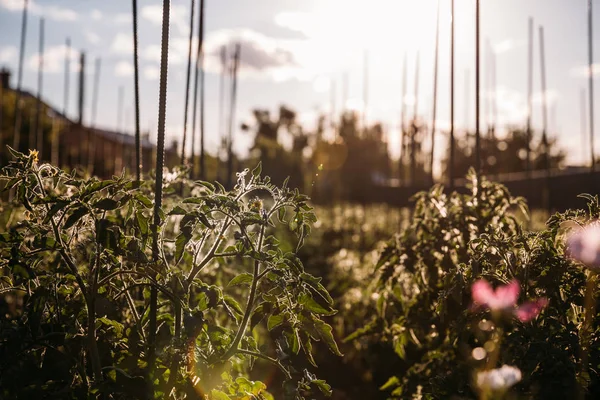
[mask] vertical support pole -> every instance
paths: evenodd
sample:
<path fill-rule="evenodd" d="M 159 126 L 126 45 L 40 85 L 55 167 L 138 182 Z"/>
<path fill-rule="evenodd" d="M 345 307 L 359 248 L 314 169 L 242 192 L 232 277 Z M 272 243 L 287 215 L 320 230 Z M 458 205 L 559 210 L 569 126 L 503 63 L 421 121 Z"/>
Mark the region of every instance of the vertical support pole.
<path fill-rule="evenodd" d="M 476 166 L 476 170 L 479 175 L 482 173 L 481 146 L 480 129 L 480 0 L 476 0 L 476 33 L 475 35 L 476 55 L 476 108 L 475 112 L 476 114 L 476 124 L 475 131 L 476 139 L 475 148 Z"/>
<path fill-rule="evenodd" d="M 205 60 L 203 45 L 204 39 L 204 29 L 205 7 L 205 0 L 200 0 L 200 20 L 199 35 L 200 59 L 200 126 L 200 179 L 206 179 L 205 150 L 205 68 L 204 64 Z"/>
<path fill-rule="evenodd" d="M 586 91 L 583 87 L 581 90 L 580 104 L 581 110 L 581 124 L 582 144 L 581 148 L 582 152 L 582 165 L 586 165 L 585 160 L 587 156 L 587 151 L 586 147 L 588 142 L 587 141 L 587 118 L 586 109 L 587 105 L 586 96 Z"/>
<path fill-rule="evenodd" d="M 39 45 L 38 75 L 38 82 L 36 106 L 35 126 L 34 130 L 36 137 L 36 148 L 39 153 L 39 159 L 43 161 L 44 145 L 43 129 L 41 125 L 42 109 L 42 100 L 41 100 L 43 89 L 44 54 L 45 24 L 44 18 L 40 18 Z"/>
<path fill-rule="evenodd" d="M 407 151 L 406 146 L 407 139 L 406 124 L 406 107 L 407 85 L 407 73 L 408 75 L 407 56 L 405 52 L 404 56 L 403 65 L 402 88 L 400 125 L 401 137 L 400 147 L 399 168 L 399 173 L 400 183 L 401 185 L 406 178 L 405 171 L 406 160 L 405 160 Z"/>
<path fill-rule="evenodd" d="M 195 63 L 194 82 L 192 120 L 191 145 L 191 164 L 190 177 L 193 179 L 195 176 L 195 165 L 196 167 L 195 155 L 196 141 L 195 143 L 196 135 L 197 109 L 199 82 L 200 67 L 202 48 L 202 43 L 198 39 Z M 201 13 L 199 13 L 198 32 L 198 36 L 200 36 L 202 27 L 201 19 L 202 17 Z"/>
<path fill-rule="evenodd" d="M 133 57 L 134 59 L 134 91 L 135 113 L 135 158 L 136 180 L 137 182 L 141 182 L 142 162 L 141 135 L 140 122 L 139 86 L 139 68 L 138 45 L 138 36 L 137 13 L 137 0 L 132 0 L 133 16 L 133 29 L 134 51 Z"/>
<path fill-rule="evenodd" d="M 52 155 L 53 153 L 52 164 L 56 166 L 60 166 L 60 135 L 64 133 L 68 128 L 70 124 L 67 114 L 68 112 L 69 95 L 70 87 L 70 69 L 71 45 L 70 38 L 67 38 L 65 48 L 65 68 L 64 72 L 63 115 L 63 123 L 60 128 L 53 137 L 53 142 L 52 144 L 53 148 Z"/>
<path fill-rule="evenodd" d="M 435 145 L 436 126 L 437 112 L 437 103 L 438 81 L 439 48 L 440 6 L 440 1 L 438 0 L 437 5 L 436 30 L 435 49 L 434 72 L 433 102 L 433 106 L 431 134 L 431 143 L 430 166 L 429 165 L 431 183 L 434 184 L 434 173 L 433 171 L 434 167 Z"/>
<path fill-rule="evenodd" d="M 154 264 L 158 267 L 160 256 L 160 251 L 158 245 L 158 227 L 160 224 L 160 216 L 162 205 L 162 195 L 165 137 L 166 106 L 167 96 L 168 55 L 169 39 L 170 0 L 163 0 L 162 32 L 161 45 L 161 63 L 159 89 L 158 127 L 157 138 L 157 153 L 154 208 L 152 229 L 153 239 L 152 251 Z M 148 340 L 149 344 L 148 359 L 148 369 L 150 374 L 153 374 L 156 360 L 156 342 L 157 326 L 158 294 L 157 289 L 153 286 L 151 290 L 149 310 L 149 333 Z M 148 379 L 151 386 L 154 379 Z M 150 393 L 154 393 L 153 387 Z"/>
<path fill-rule="evenodd" d="M 527 177 L 530 178 L 532 169 L 531 160 L 531 152 L 532 130 L 531 124 L 532 122 L 532 108 L 533 86 L 533 51 L 534 29 L 534 25 L 533 18 L 529 17 L 529 29 L 528 62 L 528 92 L 527 124 L 526 162 L 526 167 Z"/>
<path fill-rule="evenodd" d="M 88 135 L 88 158 L 87 169 L 91 176 L 94 172 L 96 157 L 96 132 L 93 132 L 96 126 L 97 111 L 99 95 L 99 88 L 101 68 L 101 58 L 97 57 L 95 61 L 94 83 L 93 90 L 92 105 L 90 127 L 87 131 L 92 133 Z"/>
<path fill-rule="evenodd" d="M 184 106 L 184 121 L 182 142 L 181 155 L 181 164 L 184 165 L 186 161 L 185 156 L 187 133 L 188 112 L 189 106 L 189 100 L 190 84 L 191 76 L 192 54 L 192 44 L 194 23 L 195 5 L 195 0 L 191 0 L 190 25 L 189 31 L 188 46 L 188 59 L 186 75 L 186 84 Z"/>
<path fill-rule="evenodd" d="M 365 48 L 363 56 L 363 117 L 362 126 L 363 130 L 363 134 L 365 137 L 368 129 L 367 123 L 368 124 L 367 114 L 368 112 L 368 105 L 369 83 L 369 53 Z"/>
<path fill-rule="evenodd" d="M 550 161 L 548 149 L 548 115 L 547 92 L 546 81 L 545 58 L 544 35 L 544 30 L 543 26 L 539 26 L 540 44 L 540 55 L 541 77 L 542 101 L 542 113 L 543 119 L 542 138 L 542 142 L 544 150 L 544 167 L 547 173 L 549 173 L 550 165 Z"/>
<path fill-rule="evenodd" d="M 227 50 L 226 46 L 222 46 L 220 52 L 221 70 L 219 88 L 219 119 L 218 123 L 220 139 L 217 155 L 217 164 L 218 168 L 217 175 L 217 179 L 221 181 L 221 174 L 222 164 L 221 155 L 227 136 L 225 126 L 225 102 L 226 98 L 225 91 L 225 87 L 227 72 Z"/>
<path fill-rule="evenodd" d="M 594 105 L 593 62 L 593 17 L 592 0 L 588 0 L 588 58 L 589 74 L 588 78 L 589 90 L 589 101 L 590 141 L 591 163 L 591 171 L 595 171 L 594 124 Z"/>
<path fill-rule="evenodd" d="M 230 107 L 228 141 L 228 165 L 227 188 L 230 189 L 233 187 L 232 181 L 233 177 L 233 151 L 232 147 L 233 135 L 235 120 L 235 114 L 237 91 L 237 77 L 241 50 L 241 46 L 238 42 L 236 45 L 233 62 L 232 75 L 231 102 Z"/>
<path fill-rule="evenodd" d="M 448 176 L 449 174 L 449 187 L 451 191 L 454 189 L 454 182 L 455 178 L 454 174 L 455 158 L 455 138 L 454 125 L 455 107 L 454 87 L 455 51 L 455 1 L 451 0 L 451 21 L 450 66 L 450 132 L 449 155 Z"/>
<path fill-rule="evenodd" d="M 23 63 L 24 59 L 27 25 L 28 0 L 25 0 L 23 9 L 21 29 L 20 47 L 19 56 L 18 73 L 16 90 L 15 101 L 15 106 L 13 140 L 12 147 L 16 150 L 20 150 L 21 122 L 21 89 L 23 73 Z"/>

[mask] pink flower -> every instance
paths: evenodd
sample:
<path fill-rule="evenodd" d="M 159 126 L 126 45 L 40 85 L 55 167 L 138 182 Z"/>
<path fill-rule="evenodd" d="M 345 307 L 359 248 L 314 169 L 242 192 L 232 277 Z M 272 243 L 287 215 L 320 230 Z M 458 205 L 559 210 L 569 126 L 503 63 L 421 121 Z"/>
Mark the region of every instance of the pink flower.
<path fill-rule="evenodd" d="M 514 314 L 521 322 L 527 322 L 535 318 L 548 303 L 547 299 L 541 298 L 535 301 L 526 303 L 516 309 L 516 305 L 520 291 L 519 281 L 515 280 L 511 281 L 508 285 L 499 286 L 495 291 L 487 281 L 480 279 L 472 285 L 472 297 L 476 306 L 486 306 L 493 312 L 509 312 Z"/>
<path fill-rule="evenodd" d="M 584 264 L 591 269 L 600 272 L 600 225 L 597 223 L 593 223 L 586 227 L 573 232 L 567 237 L 567 252 L 571 257 Z"/>

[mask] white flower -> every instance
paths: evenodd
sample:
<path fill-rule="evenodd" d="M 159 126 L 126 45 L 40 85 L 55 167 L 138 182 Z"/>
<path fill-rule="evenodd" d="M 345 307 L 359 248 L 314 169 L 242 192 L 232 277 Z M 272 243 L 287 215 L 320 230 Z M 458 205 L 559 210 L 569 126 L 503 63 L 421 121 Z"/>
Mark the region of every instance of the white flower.
<path fill-rule="evenodd" d="M 520 381 L 522 377 L 521 372 L 517 367 L 504 365 L 500 368 L 496 369 L 481 371 L 477 372 L 477 385 L 481 390 L 501 391 L 505 391 Z"/>

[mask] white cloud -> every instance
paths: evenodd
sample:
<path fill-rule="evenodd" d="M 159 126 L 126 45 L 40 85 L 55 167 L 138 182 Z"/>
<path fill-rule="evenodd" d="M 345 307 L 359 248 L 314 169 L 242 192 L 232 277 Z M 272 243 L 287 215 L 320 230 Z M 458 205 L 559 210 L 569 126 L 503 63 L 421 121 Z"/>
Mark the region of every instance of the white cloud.
<path fill-rule="evenodd" d="M 133 51 L 133 40 L 132 35 L 124 33 L 118 33 L 113 40 L 111 47 L 111 52 L 115 54 L 131 54 Z"/>
<path fill-rule="evenodd" d="M 187 20 L 188 12 L 188 7 L 184 5 L 172 5 L 170 12 L 170 22 L 171 26 L 177 29 L 180 34 L 185 35 L 189 35 L 189 21 Z M 158 26 L 162 25 L 162 16 L 163 12 L 162 5 L 148 5 L 141 8 L 141 17 Z"/>
<path fill-rule="evenodd" d="M 103 14 L 100 10 L 96 9 L 95 9 L 91 11 L 91 18 L 96 21 L 98 21 L 102 19 L 103 18 Z"/>
<path fill-rule="evenodd" d="M 44 72 L 52 74 L 64 71 L 64 66 L 67 48 L 66 45 L 58 45 L 46 48 L 44 52 Z M 35 53 L 27 59 L 26 64 L 27 68 L 37 71 L 39 63 L 40 53 Z M 72 49 L 70 51 L 71 70 L 74 71 L 79 69 L 79 54 L 76 50 Z"/>
<path fill-rule="evenodd" d="M 42 6 L 35 2 L 30 0 L 28 8 L 30 13 L 37 15 L 41 15 L 47 18 L 58 21 L 74 21 L 78 19 L 78 14 L 73 10 L 68 8 L 56 6 Z M 0 0 L 0 7 L 14 12 L 23 10 L 24 1 L 20 0 Z"/>
<path fill-rule="evenodd" d="M 241 45 L 240 70 L 241 76 L 255 76 L 269 77 L 276 81 L 283 81 L 295 78 L 303 80 L 308 80 L 314 78 L 314 74 L 310 69 L 306 69 L 297 61 L 296 47 L 297 41 L 280 41 L 249 29 L 227 30 L 214 31 L 209 35 L 204 45 L 206 57 L 206 70 L 217 74 L 222 69 L 220 55 L 224 45 L 228 50 L 229 57 L 231 57 L 234 45 L 238 43 Z"/>
<path fill-rule="evenodd" d="M 125 24 L 132 23 L 132 18 L 131 14 L 125 13 L 120 13 L 115 15 L 112 19 L 114 23 L 120 25 Z"/>
<path fill-rule="evenodd" d="M 134 71 L 134 67 L 133 66 L 130 62 L 125 61 L 121 61 L 116 64 L 114 71 L 116 77 L 127 77 L 132 75 Z"/>
<path fill-rule="evenodd" d="M 0 49 L 0 63 L 6 63 L 14 61 L 16 61 L 17 55 L 17 48 L 14 46 L 8 46 Z"/>
<path fill-rule="evenodd" d="M 158 79 L 160 75 L 160 70 L 158 67 L 154 66 L 148 66 L 144 68 L 143 72 L 143 76 L 146 80 L 153 81 Z"/>
<path fill-rule="evenodd" d="M 92 31 L 88 31 L 90 30 L 84 32 L 86 39 L 90 44 L 95 45 L 99 44 L 101 41 L 101 39 L 99 35 Z"/>

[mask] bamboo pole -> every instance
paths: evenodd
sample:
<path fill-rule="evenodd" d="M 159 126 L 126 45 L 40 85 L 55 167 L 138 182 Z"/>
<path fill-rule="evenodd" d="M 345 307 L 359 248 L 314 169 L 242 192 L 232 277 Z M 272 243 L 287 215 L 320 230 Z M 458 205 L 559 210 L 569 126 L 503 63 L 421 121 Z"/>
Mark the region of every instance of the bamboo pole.
<path fill-rule="evenodd" d="M 218 146 L 217 159 L 217 178 L 221 181 L 221 170 L 222 168 L 221 151 L 226 140 L 227 135 L 226 134 L 224 119 L 225 107 L 225 87 L 227 72 L 227 50 L 226 46 L 222 46 L 220 52 L 221 70 L 219 88 L 219 110 L 218 131 L 221 139 Z"/>
<path fill-rule="evenodd" d="M 228 140 L 228 167 L 227 172 L 228 174 L 227 179 L 228 189 L 232 189 L 233 169 L 233 151 L 232 147 L 233 135 L 235 120 L 235 114 L 237 91 L 238 70 L 241 52 L 241 46 L 238 42 L 236 45 L 233 61 L 232 74 L 232 81 L 230 105 Z"/>
<path fill-rule="evenodd" d="M 406 107 L 407 85 L 407 73 L 408 75 L 407 56 L 405 52 L 404 56 L 403 63 L 402 89 L 401 108 L 401 116 L 400 127 L 401 133 L 400 154 L 399 161 L 400 183 L 402 184 L 406 177 L 404 173 L 404 168 L 406 164 L 405 159 L 407 151 L 406 146 Z"/>
<path fill-rule="evenodd" d="M 195 160 L 196 136 L 197 108 L 199 81 L 200 68 L 202 49 L 202 43 L 198 39 L 195 63 L 194 80 L 193 102 L 192 111 L 192 120 L 191 143 L 191 165 L 190 176 L 193 180 L 194 176 L 196 163 Z M 198 36 L 200 37 L 202 26 L 201 20 L 202 16 L 202 13 L 199 13 L 198 32 Z"/>
<path fill-rule="evenodd" d="M 450 64 L 450 132 L 449 155 L 448 176 L 449 174 L 449 187 L 451 191 L 454 189 L 454 185 L 455 145 L 454 118 L 455 114 L 454 99 L 454 83 L 455 55 L 455 1 L 451 0 L 451 15 Z"/>
<path fill-rule="evenodd" d="M 594 128 L 594 105 L 593 62 L 593 17 L 592 0 L 588 0 L 588 58 L 589 74 L 588 78 L 589 92 L 589 109 L 590 135 L 591 169 L 592 173 L 595 169 Z"/>
<path fill-rule="evenodd" d="M 16 150 L 20 150 L 21 122 L 21 90 L 23 74 L 23 66 L 26 40 L 27 24 L 28 0 L 25 0 L 23 9 L 21 29 L 20 49 L 19 54 L 18 74 L 15 99 L 15 107 L 13 139 L 12 147 Z"/>
<path fill-rule="evenodd" d="M 79 80 L 78 103 L 78 128 L 82 129 L 83 125 L 84 115 L 85 84 L 85 53 L 82 51 L 80 54 L 80 65 Z M 83 166 L 84 162 L 84 155 L 87 153 L 83 139 L 78 146 L 78 164 Z"/>
<path fill-rule="evenodd" d="M 582 144 L 581 148 L 582 152 L 582 165 L 586 165 L 585 160 L 587 156 L 587 151 L 586 147 L 588 142 L 587 141 L 587 118 L 586 109 L 587 105 L 586 98 L 586 91 L 583 87 L 581 90 L 580 104 L 581 110 L 581 126 Z"/>
<path fill-rule="evenodd" d="M 420 54 L 417 50 L 415 70 L 414 93 L 414 106 L 413 113 L 412 126 L 410 130 L 411 135 L 410 138 L 410 175 L 411 185 L 415 187 L 416 181 L 416 160 L 417 154 L 416 138 L 418 131 L 418 121 L 419 85 L 420 59 Z"/>
<path fill-rule="evenodd" d="M 185 156 L 187 133 L 188 112 L 189 106 L 189 100 L 190 82 L 191 76 L 192 54 L 193 29 L 194 27 L 195 0 L 191 0 L 190 25 L 189 31 L 188 48 L 188 60 L 186 74 L 186 84 L 184 106 L 184 122 L 182 142 L 181 155 L 181 164 L 184 165 L 186 161 Z"/>
<path fill-rule="evenodd" d="M 546 76 L 545 59 L 544 36 L 544 30 L 543 26 L 539 26 L 540 44 L 540 56 L 541 78 L 542 100 L 542 115 L 543 119 L 542 138 L 542 142 L 544 150 L 544 167 L 549 174 L 550 163 L 548 148 L 548 110 L 547 99 Z"/>
<path fill-rule="evenodd" d="M 430 175 L 431 183 L 434 184 L 434 173 L 433 171 L 434 167 L 435 145 L 436 126 L 437 112 L 437 103 L 438 81 L 439 48 L 440 14 L 440 1 L 438 0 L 437 5 L 436 28 L 435 50 L 434 71 L 433 105 L 431 136 L 431 143 L 430 166 Z"/>
<path fill-rule="evenodd" d="M 133 33 L 134 47 L 133 57 L 134 59 L 134 91 L 135 113 L 135 160 L 136 182 L 141 182 L 142 166 L 143 168 L 142 161 L 141 135 L 140 120 L 139 81 L 139 68 L 138 45 L 138 33 L 137 0 L 132 0 Z"/>
<path fill-rule="evenodd" d="M 38 83 L 36 105 L 36 111 L 34 132 L 36 136 L 35 145 L 39 153 L 39 159 L 42 160 L 44 152 L 43 139 L 43 130 L 41 126 L 42 103 L 43 81 L 44 59 L 44 48 L 45 30 L 44 25 L 45 23 L 44 18 L 40 18 L 39 35 L 39 49 L 38 72 Z"/>
<path fill-rule="evenodd" d="M 528 78 L 527 123 L 526 162 L 526 167 L 527 177 L 530 178 L 532 169 L 531 162 L 531 152 L 532 130 L 531 124 L 532 122 L 532 108 L 533 86 L 533 53 L 534 27 L 533 18 L 529 17 L 528 54 Z"/>
<path fill-rule="evenodd" d="M 367 124 L 368 118 L 367 120 L 368 106 L 369 84 L 369 55 L 368 50 L 364 50 L 363 57 L 363 112 L 362 119 L 363 135 L 366 136 L 368 128 Z"/>
<path fill-rule="evenodd" d="M 97 57 L 95 61 L 94 84 L 93 89 L 90 128 L 88 131 L 88 162 L 87 167 L 88 171 L 92 176 L 95 167 L 96 155 L 96 133 L 94 132 L 90 133 L 90 129 L 94 130 L 96 127 L 96 123 L 99 93 L 99 88 L 101 68 L 101 58 Z"/>
<path fill-rule="evenodd" d="M 52 148 L 53 146 L 52 155 L 53 153 L 52 164 L 56 166 L 60 166 L 60 136 L 69 126 L 69 120 L 67 114 L 68 110 L 70 83 L 70 69 L 71 45 L 70 38 L 66 38 L 65 55 L 64 85 L 63 102 L 63 124 L 53 137 Z"/>

